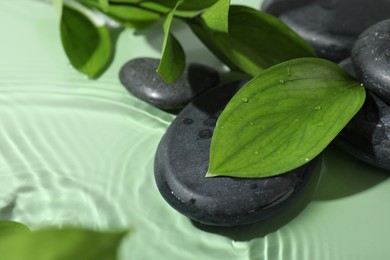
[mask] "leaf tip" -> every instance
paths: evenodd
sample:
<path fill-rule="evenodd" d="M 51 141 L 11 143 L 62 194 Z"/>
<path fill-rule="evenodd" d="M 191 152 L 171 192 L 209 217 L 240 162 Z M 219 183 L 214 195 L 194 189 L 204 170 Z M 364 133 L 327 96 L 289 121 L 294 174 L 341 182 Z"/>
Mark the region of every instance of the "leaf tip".
<path fill-rule="evenodd" d="M 210 178 L 218 176 L 217 174 L 214 174 L 209 171 L 208 171 L 205 176 L 206 178 Z"/>

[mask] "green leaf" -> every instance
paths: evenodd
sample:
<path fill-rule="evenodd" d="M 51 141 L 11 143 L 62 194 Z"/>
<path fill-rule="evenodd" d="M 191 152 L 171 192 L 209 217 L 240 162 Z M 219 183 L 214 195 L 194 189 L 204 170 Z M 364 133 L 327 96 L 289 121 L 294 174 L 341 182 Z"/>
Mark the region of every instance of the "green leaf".
<path fill-rule="evenodd" d="M 235 95 L 221 115 L 219 119 L 212 139 L 209 170 L 207 176 L 215 176 L 219 175 L 241 177 L 267 177 L 277 175 L 299 167 L 315 157 L 329 144 L 363 105 L 365 97 L 364 87 L 336 64 L 325 60 L 314 58 L 301 58 L 279 64 L 264 71 L 248 83 Z"/>
<path fill-rule="evenodd" d="M 64 49 L 71 63 L 76 69 L 92 78 L 99 76 L 104 71 L 111 61 L 113 56 L 113 50 L 111 38 L 109 30 L 102 18 L 96 15 L 95 13 L 79 4 L 74 3 L 70 4 L 65 4 L 63 7 L 61 22 L 61 38 Z"/>
<path fill-rule="evenodd" d="M 170 32 L 170 28 L 174 13 L 176 9 L 181 3 L 183 1 L 179 1 L 174 9 L 169 12 L 164 22 L 163 28 L 165 37 L 164 38 L 162 57 L 159 65 L 157 71 L 160 75 L 166 82 L 171 83 L 178 79 L 181 75 L 185 67 L 185 56 L 184 51 L 182 47 L 176 38 Z"/>
<path fill-rule="evenodd" d="M 208 27 L 202 18 L 188 21 L 193 31 L 204 44 L 224 63 L 234 70 L 239 70 L 254 76 L 264 69 L 284 61 L 296 58 L 305 57 L 316 57 L 315 53 L 307 43 L 282 22 L 275 17 L 249 7 L 231 5 L 229 12 L 229 34 L 215 31 Z"/>
<path fill-rule="evenodd" d="M 91 231 L 80 229 L 46 229 L 33 232 L 21 232 L 6 236 L 0 237 L 0 254 L 2 259 L 23 260 L 48 260 L 71 259 L 96 260 L 112 260 L 116 259 L 117 249 L 122 239 L 128 232 L 106 233 Z"/>
<path fill-rule="evenodd" d="M 206 10 L 201 16 L 204 22 L 207 26 L 208 28 L 212 30 L 221 32 L 228 33 L 228 18 L 229 14 L 230 0 L 219 0 L 219 1 Z"/>
<path fill-rule="evenodd" d="M 22 233 L 29 233 L 30 231 L 26 226 L 20 223 L 11 221 L 0 221 L 0 239 L 4 238 L 10 235 Z"/>

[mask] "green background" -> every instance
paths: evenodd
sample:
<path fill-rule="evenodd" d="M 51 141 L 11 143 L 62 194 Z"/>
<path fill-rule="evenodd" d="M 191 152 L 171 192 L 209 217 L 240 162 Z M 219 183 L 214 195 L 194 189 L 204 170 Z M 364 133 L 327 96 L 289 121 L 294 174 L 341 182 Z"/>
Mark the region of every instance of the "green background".
<path fill-rule="evenodd" d="M 120 249 L 121 259 L 202 259 L 206 260 L 223 259 L 229 260 L 282 259 L 312 260 L 389 259 L 388 244 L 390 209 L 388 201 L 390 197 L 390 175 L 351 158 L 333 147 L 326 150 L 322 166 L 322 178 L 313 200 L 300 214 L 281 227 L 274 221 L 238 228 L 206 228 L 197 226 L 171 208 L 158 193 L 153 177 L 153 159 L 158 142 L 174 116 L 158 110 L 131 96 L 120 84 L 117 75 L 122 64 L 133 58 L 142 56 L 159 57 L 163 37 L 160 23 L 136 35 L 128 29 L 118 39 L 116 56 L 111 67 L 96 81 L 89 80 L 70 66 L 60 43 L 59 18 L 53 6 L 36 1 L 0 1 L 0 204 L 0 218 L 16 220 L 26 224 L 33 230 L 46 226 L 78 226 L 100 230 L 134 227 L 136 231 L 124 240 Z M 188 60 L 206 63 L 225 73 L 227 69 L 212 56 L 182 23 L 176 23 L 172 30 L 184 45 Z M 245 4 L 258 8 L 262 0 L 238 1 L 231 2 Z"/>

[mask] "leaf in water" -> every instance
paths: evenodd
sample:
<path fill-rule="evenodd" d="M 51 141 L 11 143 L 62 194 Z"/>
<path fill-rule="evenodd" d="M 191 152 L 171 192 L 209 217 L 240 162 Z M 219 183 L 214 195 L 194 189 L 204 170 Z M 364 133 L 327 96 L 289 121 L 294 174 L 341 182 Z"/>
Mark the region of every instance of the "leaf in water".
<path fill-rule="evenodd" d="M 4 238 L 10 235 L 22 233 L 29 233 L 30 231 L 26 226 L 20 223 L 11 221 L 0 221 L 0 239 Z"/>
<path fill-rule="evenodd" d="M 164 22 L 163 29 L 164 27 L 164 41 L 163 46 L 162 57 L 159 65 L 157 71 L 160 75 L 166 82 L 171 83 L 178 79 L 181 75 L 185 67 L 185 56 L 184 51 L 182 47 L 176 38 L 170 32 L 170 28 L 174 13 L 176 9 L 181 3 L 183 1 L 179 1 L 174 9 L 169 12 Z"/>
<path fill-rule="evenodd" d="M 254 76 L 264 69 L 284 61 L 296 58 L 305 57 L 315 57 L 316 55 L 310 46 L 287 26 L 277 18 L 249 7 L 232 5 L 230 7 L 228 20 L 229 34 L 215 31 L 210 29 L 202 19 L 192 20 L 188 22 L 192 30 L 205 45 L 223 62 L 231 68 L 235 70 L 240 70 Z"/>
<path fill-rule="evenodd" d="M 2 259 L 23 260 L 47 260 L 70 259 L 97 260 L 103 260 L 116 259 L 117 251 L 121 241 L 128 232 L 112 233 L 106 233 L 91 231 L 80 229 L 46 229 L 34 232 L 21 232 L 6 236 L 0 237 L 0 254 Z"/>
<path fill-rule="evenodd" d="M 73 3 L 71 4 L 64 4 L 62 13 L 61 24 L 61 38 L 64 49 L 71 63 L 76 69 L 92 78 L 99 76 L 109 64 L 111 62 L 113 54 L 113 49 L 109 30 L 102 18 L 97 16 L 90 10 L 77 3 Z"/>
<path fill-rule="evenodd" d="M 279 64 L 264 71 L 248 83 L 235 95 L 221 115 L 219 119 L 212 139 L 209 171 L 207 176 L 266 177 L 277 175 L 299 167 L 315 157 L 329 144 L 363 105 L 365 97 L 365 91 L 363 87 L 337 65 L 325 60 L 314 58 L 301 58 Z"/>
<path fill-rule="evenodd" d="M 201 16 L 204 22 L 207 26 L 209 28 L 212 30 L 221 32 L 228 33 L 228 19 L 230 3 L 230 0 L 219 0 L 219 1 L 206 10 Z"/>

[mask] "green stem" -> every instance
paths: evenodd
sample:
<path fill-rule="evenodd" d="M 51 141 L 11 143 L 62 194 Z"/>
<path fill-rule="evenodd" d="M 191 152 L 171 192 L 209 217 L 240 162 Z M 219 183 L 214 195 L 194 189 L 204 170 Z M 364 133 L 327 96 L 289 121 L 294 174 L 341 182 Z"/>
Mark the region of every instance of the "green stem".
<path fill-rule="evenodd" d="M 127 6 L 134 7 L 147 11 L 155 13 L 160 15 L 164 15 L 167 13 L 159 11 L 158 11 L 154 9 L 147 7 L 141 5 L 142 1 L 140 1 L 137 3 L 122 2 L 118 2 L 111 0 L 109 1 L 108 1 L 110 5 L 117 6 Z"/>
<path fill-rule="evenodd" d="M 143 2 L 149 2 L 147 1 L 141 0 L 135 3 L 125 2 L 118 2 L 114 0 L 110 0 L 108 1 L 110 5 L 135 7 L 140 9 L 158 14 L 162 16 L 167 14 L 169 12 L 169 8 L 167 6 L 167 12 L 165 12 L 159 11 L 149 7 L 142 5 Z M 183 16 L 176 14 L 174 14 L 175 17 L 184 21 L 188 21 L 192 19 L 185 16 Z"/>

